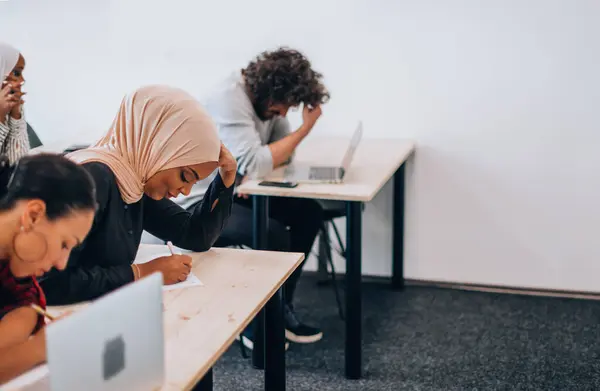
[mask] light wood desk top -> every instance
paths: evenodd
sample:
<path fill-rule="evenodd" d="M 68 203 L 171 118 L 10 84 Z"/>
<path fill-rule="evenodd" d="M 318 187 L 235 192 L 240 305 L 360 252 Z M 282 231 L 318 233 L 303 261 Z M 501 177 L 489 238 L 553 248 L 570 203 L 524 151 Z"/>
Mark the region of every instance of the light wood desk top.
<path fill-rule="evenodd" d="M 194 274 L 203 282 L 204 286 L 186 288 L 164 292 L 165 359 L 166 375 L 163 391 L 190 390 L 209 370 L 276 291 L 303 260 L 304 254 L 216 248 L 204 253 L 192 253 Z M 140 252 L 164 252 L 166 246 L 152 245 L 141 245 Z"/>
<path fill-rule="evenodd" d="M 357 201 L 370 202 L 397 170 L 408 158 L 415 149 L 415 143 L 409 140 L 395 139 L 362 139 L 357 149 L 349 169 L 344 178 L 344 183 L 338 184 L 299 184 L 296 188 L 290 189 L 274 187 L 258 186 L 259 180 L 249 180 L 237 188 L 237 192 L 241 194 L 278 196 L 319 199 Z M 344 155 L 349 145 L 350 139 L 330 138 L 309 138 L 299 145 L 294 158 L 294 163 L 303 164 L 340 166 Z M 282 179 L 284 168 L 279 168 L 267 179 Z"/>
<path fill-rule="evenodd" d="M 165 292 L 164 301 L 165 308 L 166 368 L 166 381 L 164 390 L 184 390 L 191 389 L 215 363 L 235 339 L 303 260 L 304 254 L 214 248 L 205 253 L 193 254 L 194 262 L 193 270 L 206 286 Z"/>

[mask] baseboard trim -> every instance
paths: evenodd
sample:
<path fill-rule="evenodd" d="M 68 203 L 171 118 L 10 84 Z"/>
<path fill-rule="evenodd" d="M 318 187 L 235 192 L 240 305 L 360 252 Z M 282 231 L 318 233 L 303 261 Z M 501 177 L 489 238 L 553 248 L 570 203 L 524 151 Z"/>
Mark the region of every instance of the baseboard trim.
<path fill-rule="evenodd" d="M 406 279 L 404 283 L 408 286 L 416 286 L 433 287 L 447 289 L 493 293 L 534 296 L 592 300 L 600 300 L 600 293 L 587 292 L 583 291 L 569 291 L 546 289 L 536 289 L 505 286 L 498 286 L 475 284 L 447 282 L 428 280 Z M 390 283 L 390 277 L 374 276 L 363 276 L 362 281 L 374 283 Z M 302 274 L 319 277 L 318 271 L 306 271 Z M 344 274 L 336 274 L 336 278 L 339 282 L 344 280 Z"/>
<path fill-rule="evenodd" d="M 515 287 L 503 286 L 495 286 L 474 284 L 456 283 L 434 281 L 406 279 L 405 284 L 413 286 L 425 286 L 468 291 L 473 291 L 493 293 L 510 294 L 535 296 L 561 298 L 581 299 L 592 300 L 600 300 L 600 294 L 591 292 L 571 291 L 567 291 L 547 289 L 536 289 Z"/>

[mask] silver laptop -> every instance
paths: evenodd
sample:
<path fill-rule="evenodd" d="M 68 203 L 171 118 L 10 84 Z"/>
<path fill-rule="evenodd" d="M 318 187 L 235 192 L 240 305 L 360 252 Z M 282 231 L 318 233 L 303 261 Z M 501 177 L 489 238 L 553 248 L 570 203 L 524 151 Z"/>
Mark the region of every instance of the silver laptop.
<path fill-rule="evenodd" d="M 51 390 L 62 391 L 155 390 L 163 385 L 165 372 L 162 297 L 163 278 L 159 272 L 130 284 L 99 299 L 87 307 L 46 327 L 47 353 Z"/>
<path fill-rule="evenodd" d="M 353 135 L 350 144 L 342 161 L 341 166 L 312 166 L 296 164 L 293 163 L 287 167 L 284 173 L 285 181 L 288 182 L 311 183 L 339 183 L 343 182 L 344 177 L 348 170 L 357 148 L 361 140 L 363 131 L 362 122 L 359 123 Z"/>

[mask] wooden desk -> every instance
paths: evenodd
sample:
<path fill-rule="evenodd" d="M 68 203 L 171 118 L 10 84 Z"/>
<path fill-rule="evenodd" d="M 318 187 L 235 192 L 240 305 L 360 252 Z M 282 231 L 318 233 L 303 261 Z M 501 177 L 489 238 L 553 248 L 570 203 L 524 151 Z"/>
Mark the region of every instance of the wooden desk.
<path fill-rule="evenodd" d="M 346 251 L 346 315 L 345 370 L 347 378 L 356 379 L 361 378 L 362 366 L 362 324 L 361 303 L 362 203 L 371 201 L 386 183 L 394 177 L 394 188 L 392 286 L 397 289 L 404 288 L 403 265 L 404 227 L 405 163 L 414 150 L 416 145 L 411 141 L 394 139 L 371 140 L 363 139 L 358 147 L 353 160 L 342 184 L 300 184 L 294 189 L 259 186 L 259 180 L 249 181 L 238 187 L 238 193 L 253 195 L 254 221 L 254 249 L 267 249 L 268 197 L 291 197 L 346 201 L 347 230 Z M 348 146 L 349 140 L 315 138 L 304 141 L 297 150 L 294 161 L 298 163 L 309 163 L 313 165 L 339 165 Z M 262 362 L 261 350 L 255 348 L 252 355 L 256 366 Z M 268 179 L 282 178 L 283 167 L 274 172 Z"/>
<path fill-rule="evenodd" d="M 193 259 L 193 271 L 203 282 L 204 286 L 173 290 L 164 293 L 165 351 L 166 379 L 162 390 L 169 391 L 212 389 L 212 367 L 235 339 L 264 306 L 267 311 L 266 320 L 265 390 L 285 391 L 285 339 L 281 287 L 304 258 L 303 254 L 215 248 L 207 252 L 190 254 Z M 140 252 L 164 251 L 165 246 L 142 245 Z"/>

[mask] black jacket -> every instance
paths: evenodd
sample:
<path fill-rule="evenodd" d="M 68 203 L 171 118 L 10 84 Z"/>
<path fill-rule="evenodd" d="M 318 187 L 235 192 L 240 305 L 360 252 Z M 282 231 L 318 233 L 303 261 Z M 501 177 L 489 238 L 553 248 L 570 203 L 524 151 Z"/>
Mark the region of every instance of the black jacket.
<path fill-rule="evenodd" d="M 54 270 L 39 280 L 50 305 L 61 305 L 94 299 L 127 283 L 133 281 L 134 277 L 131 267 L 139 246 L 143 229 L 157 237 L 166 241 L 172 241 L 176 246 L 198 252 L 207 251 L 217 240 L 231 212 L 234 185 L 226 189 L 219 174 L 211 184 L 203 200 L 191 211 L 187 211 L 168 199 L 156 201 L 146 196 L 134 204 L 126 204 L 122 199 L 113 173 L 105 164 L 95 162 L 83 164 L 95 180 L 98 200 L 98 208 L 91 231 L 80 247 L 72 251 L 66 270 L 59 272 Z M 216 199 L 220 200 L 214 210 L 209 210 Z"/>

